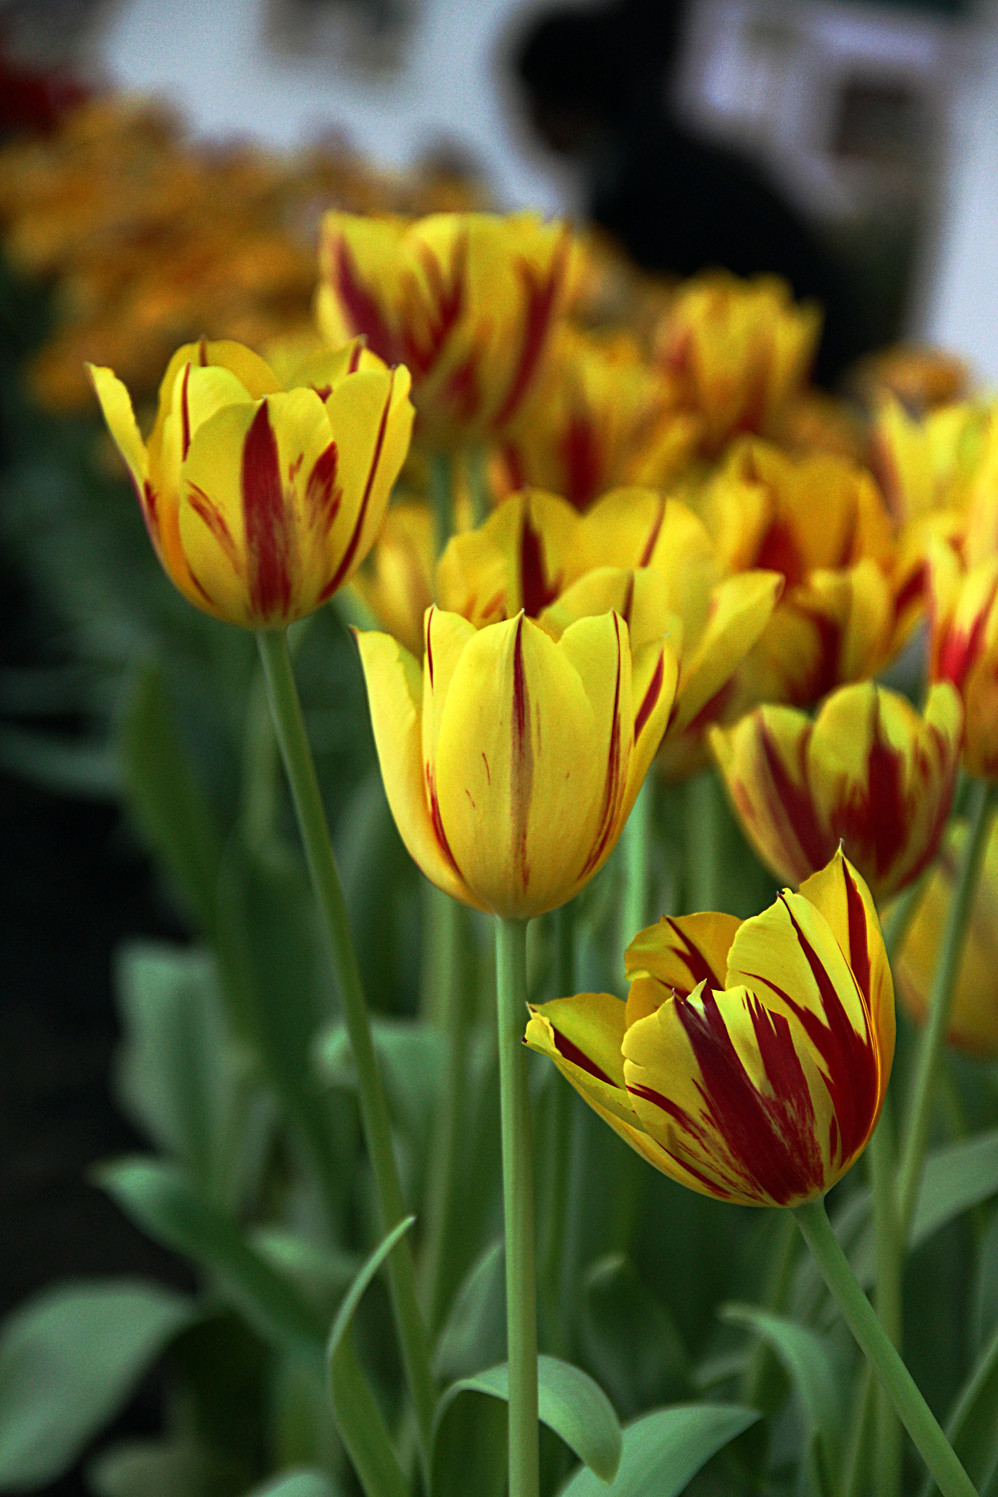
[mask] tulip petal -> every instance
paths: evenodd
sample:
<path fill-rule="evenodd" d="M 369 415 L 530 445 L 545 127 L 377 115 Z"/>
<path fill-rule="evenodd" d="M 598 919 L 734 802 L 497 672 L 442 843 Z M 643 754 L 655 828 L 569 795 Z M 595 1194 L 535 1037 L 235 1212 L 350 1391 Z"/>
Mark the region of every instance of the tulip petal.
<path fill-rule="evenodd" d="M 699 1191 L 728 1200 L 761 1205 L 791 1205 L 824 1192 L 828 1171 L 822 1139 L 827 1136 L 830 1109 L 812 1051 L 801 1026 L 785 1013 L 771 1010 L 743 985 L 719 992 L 702 985 L 688 997 L 671 999 L 628 1028 L 623 1044 L 625 1078 L 639 1119 L 673 1164 L 670 1173 Z"/>
<path fill-rule="evenodd" d="M 625 952 L 625 966 L 628 978 L 632 980 L 632 993 L 628 1001 L 628 1020 L 632 1022 L 654 1010 L 673 993 L 686 998 L 701 982 L 718 991 L 724 988 L 729 952 L 740 923 L 736 916 L 720 913 L 700 913 L 677 918 L 665 916 L 658 923 L 639 932 Z"/>
<path fill-rule="evenodd" d="M 376 632 L 358 632 L 356 636 L 365 676 L 375 742 L 389 806 L 405 846 L 424 874 L 447 894 L 481 908 L 461 878 L 446 848 L 442 846 L 431 816 L 424 777 L 421 722 L 423 689 L 422 668 L 417 660 L 389 635 Z"/>

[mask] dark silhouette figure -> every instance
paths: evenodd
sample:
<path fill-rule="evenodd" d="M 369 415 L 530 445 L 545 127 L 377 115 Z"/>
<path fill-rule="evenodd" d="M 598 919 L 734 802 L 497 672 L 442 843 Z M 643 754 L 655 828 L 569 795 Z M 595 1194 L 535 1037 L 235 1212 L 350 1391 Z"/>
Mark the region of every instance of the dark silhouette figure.
<path fill-rule="evenodd" d="M 738 152 L 701 140 L 669 113 L 667 84 L 676 57 L 684 9 L 683 0 L 621 0 L 594 10 L 558 9 L 541 18 L 522 40 L 513 60 L 535 130 L 551 150 L 578 163 L 588 180 L 588 209 L 591 220 L 610 233 L 642 269 L 684 276 L 720 266 L 742 277 L 771 272 L 786 278 L 797 297 L 819 300 L 825 310 L 825 328 L 815 373 L 820 382 L 832 383 L 845 366 L 871 346 L 861 300 L 809 225 L 756 164 Z"/>

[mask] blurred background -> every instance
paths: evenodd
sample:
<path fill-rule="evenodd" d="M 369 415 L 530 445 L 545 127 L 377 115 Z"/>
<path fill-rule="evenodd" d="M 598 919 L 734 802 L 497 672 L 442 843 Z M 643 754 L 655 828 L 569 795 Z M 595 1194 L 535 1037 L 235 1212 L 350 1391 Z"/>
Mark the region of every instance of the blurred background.
<path fill-rule="evenodd" d="M 857 355 L 899 339 L 937 345 L 964 361 L 985 390 L 998 380 L 998 2 L 861 3 L 857 0 L 640 0 L 555 5 L 547 0 L 89 0 L 0 0 L 0 917 L 5 965 L 0 1020 L 0 1314 L 60 1273 L 178 1272 L 84 1180 L 88 1164 L 132 1143 L 106 1084 L 117 1032 L 111 996 L 111 953 L 123 935 L 183 932 L 120 815 L 120 767 L 108 742 L 126 663 L 149 641 L 135 625 L 152 598 L 173 630 L 188 628 L 147 547 L 109 447 L 100 447 L 83 360 L 110 364 L 147 400 L 173 348 L 203 332 L 253 343 L 309 323 L 318 219 L 327 206 L 423 212 L 454 206 L 529 207 L 599 225 L 646 271 L 675 277 L 722 264 L 744 275 L 775 270 L 828 311 L 818 376 L 832 386 Z M 210 629 L 220 655 L 233 632 Z"/>

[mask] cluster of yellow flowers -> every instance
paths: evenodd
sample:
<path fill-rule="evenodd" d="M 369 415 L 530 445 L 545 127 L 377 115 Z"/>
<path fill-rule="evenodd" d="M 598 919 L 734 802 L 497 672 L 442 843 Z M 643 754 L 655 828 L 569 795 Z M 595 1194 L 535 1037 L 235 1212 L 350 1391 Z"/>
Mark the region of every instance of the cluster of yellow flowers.
<path fill-rule="evenodd" d="M 34 395 L 47 406 L 58 411 L 85 410 L 91 398 L 83 367 L 86 360 L 113 365 L 142 397 L 152 396 L 164 365 L 178 344 L 205 334 L 236 338 L 251 346 L 310 327 L 315 275 L 314 241 L 321 209 L 334 202 L 363 213 L 389 204 L 409 213 L 474 206 L 470 187 L 443 171 L 414 172 L 405 178 L 377 172 L 341 145 L 317 146 L 284 156 L 245 144 L 213 148 L 188 139 L 177 120 L 160 106 L 107 93 L 74 107 L 54 134 L 16 138 L 0 149 L 0 237 L 14 270 L 53 285 L 55 329 L 29 370 Z"/>
<path fill-rule="evenodd" d="M 568 901 L 608 859 L 650 765 L 675 780 L 703 767 L 712 751 L 747 834 L 776 875 L 801 886 L 750 921 L 712 913 L 670 919 L 638 935 L 628 952 L 629 998 L 584 993 L 538 1007 L 526 1033 L 619 1133 L 668 1174 L 724 1200 L 791 1205 L 823 1193 L 852 1163 L 875 1127 L 894 1054 L 893 990 L 876 911 L 937 857 L 960 768 L 993 780 L 998 767 L 998 408 L 957 396 L 963 376 L 949 361 L 918 353 L 884 357 L 862 374 L 866 404 L 825 397 L 807 384 L 821 319 L 769 278 L 746 284 L 719 273 L 648 292 L 641 329 L 613 327 L 615 263 L 562 228 L 525 214 L 356 215 L 336 210 L 323 219 L 316 333 L 270 346 L 265 360 L 230 341 L 185 345 L 167 367 L 149 441 L 141 438 L 126 388 L 108 367 L 91 370 L 104 415 L 132 475 L 149 531 L 167 573 L 190 601 L 218 617 L 254 629 L 278 629 L 312 611 L 346 583 L 385 630 L 358 633 L 386 792 L 404 842 L 424 873 L 451 896 L 507 919 L 528 919 Z M 873 680 L 929 618 L 931 689 L 924 713 Z M 924 954 L 938 938 L 946 858 L 902 955 L 901 974 L 917 1008 Z M 953 1022 L 981 1048 L 998 1048 L 998 1002 L 988 1023 L 976 1017 Z M 443 525 L 427 493 L 447 475 L 453 507 Z"/>

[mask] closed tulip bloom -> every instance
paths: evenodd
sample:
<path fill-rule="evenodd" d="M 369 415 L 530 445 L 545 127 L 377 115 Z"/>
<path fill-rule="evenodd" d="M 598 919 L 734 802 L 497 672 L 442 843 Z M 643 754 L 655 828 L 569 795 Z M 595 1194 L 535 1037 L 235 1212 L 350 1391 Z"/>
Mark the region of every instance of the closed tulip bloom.
<path fill-rule="evenodd" d="M 390 370 L 357 343 L 309 362 L 306 384 L 284 389 L 265 361 L 239 344 L 205 342 L 183 346 L 172 359 L 160 387 L 158 412 L 148 443 L 141 438 L 127 390 L 110 369 L 90 368 L 106 422 L 132 477 L 152 542 L 169 577 L 189 601 L 217 618 L 251 628 L 282 627 L 320 607 L 350 577 L 373 543 L 409 444 L 413 416 L 406 370 Z"/>
<path fill-rule="evenodd" d="M 517 413 L 540 371 L 552 328 L 563 303 L 571 237 L 563 225 L 548 225 L 533 214 L 444 213 L 413 221 L 397 217 L 369 217 L 331 211 L 323 220 L 317 312 L 322 334 L 334 345 L 360 334 L 381 358 L 410 368 L 421 431 L 434 444 L 478 440 L 503 431 Z"/>
<path fill-rule="evenodd" d="M 803 712 L 780 706 L 762 706 L 730 729 L 714 728 L 709 738 L 735 811 L 759 856 L 778 877 L 796 884 L 826 865 L 839 845 L 867 882 L 878 905 L 916 879 L 934 858 L 946 825 L 960 761 L 962 710 L 957 692 L 948 683 L 932 687 L 923 717 L 899 694 L 867 682 L 841 688 L 826 699 L 813 722 Z"/>
<path fill-rule="evenodd" d="M 556 642 L 523 614 L 478 630 L 464 618 L 432 607 L 426 614 L 423 665 L 388 634 L 358 633 L 378 754 L 388 800 L 403 841 L 426 876 L 456 899 L 507 918 L 529 918 L 566 902 L 602 866 L 614 846 L 660 740 L 673 701 L 678 667 L 670 647 L 662 640 L 632 654 L 626 623 L 613 613 L 581 620 Z"/>
<path fill-rule="evenodd" d="M 952 545 L 938 540 L 930 550 L 930 673 L 932 681 L 949 681 L 956 687 L 963 701 L 965 715 L 963 761 L 968 773 L 987 779 L 998 779 L 998 554 L 969 568 Z"/>
<path fill-rule="evenodd" d="M 974 1056 L 986 1059 L 998 1058 L 998 822 L 990 830 L 984 861 L 974 892 L 969 922 L 961 951 L 949 1017 L 948 1042 Z M 915 913 L 905 933 L 894 964 L 899 998 L 917 1023 L 924 1022 L 931 1000 L 931 992 L 967 835 L 967 825 L 959 821 L 949 828 L 938 862 L 928 878 Z"/>
<path fill-rule="evenodd" d="M 825 1194 L 855 1162 L 875 1128 L 891 1071 L 895 1036 L 892 980 L 873 902 L 864 881 L 840 853 L 795 894 L 786 889 L 768 910 L 743 922 L 722 913 L 664 919 L 638 935 L 626 955 L 631 984 L 627 1002 L 608 994 L 582 994 L 532 1008 L 526 1043 L 550 1057 L 590 1105 L 636 1150 L 667 1175 L 698 1192 L 744 1205 L 793 1206 Z"/>

